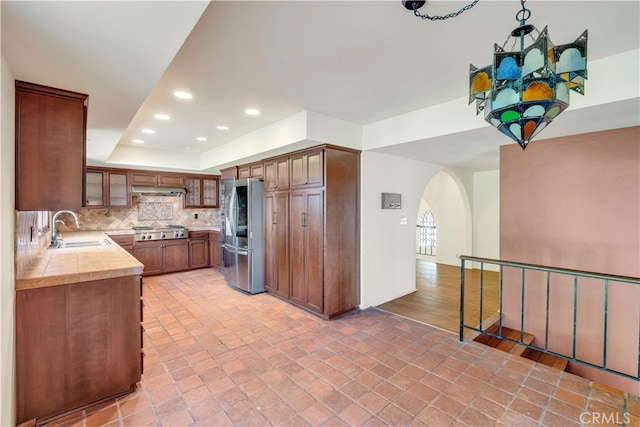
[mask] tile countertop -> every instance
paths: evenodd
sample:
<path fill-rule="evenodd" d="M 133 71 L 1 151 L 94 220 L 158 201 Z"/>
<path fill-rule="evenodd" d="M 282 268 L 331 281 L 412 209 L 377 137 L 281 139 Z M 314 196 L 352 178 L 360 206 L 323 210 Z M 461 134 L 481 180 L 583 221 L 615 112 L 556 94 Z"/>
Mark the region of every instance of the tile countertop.
<path fill-rule="evenodd" d="M 104 232 L 93 231 L 85 232 L 71 232 L 63 233 L 62 237 L 64 241 L 69 242 L 81 240 L 93 240 L 106 239 L 110 241 L 111 245 L 70 248 L 45 249 L 27 270 L 16 278 L 16 291 L 90 281 L 142 274 L 144 266 L 128 252 L 110 239 Z"/>

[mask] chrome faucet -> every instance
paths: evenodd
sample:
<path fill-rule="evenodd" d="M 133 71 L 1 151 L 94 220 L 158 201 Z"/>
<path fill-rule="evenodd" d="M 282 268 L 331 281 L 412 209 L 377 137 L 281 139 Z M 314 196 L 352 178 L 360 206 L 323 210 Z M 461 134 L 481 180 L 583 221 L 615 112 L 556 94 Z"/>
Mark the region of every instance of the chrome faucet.
<path fill-rule="evenodd" d="M 75 212 L 68 210 L 60 210 L 53 215 L 52 220 L 51 243 L 51 247 L 56 247 L 58 243 L 57 223 L 62 221 L 57 219 L 60 215 L 66 213 L 72 215 L 75 221 L 76 227 L 79 228 L 81 227 L 78 216 Z"/>

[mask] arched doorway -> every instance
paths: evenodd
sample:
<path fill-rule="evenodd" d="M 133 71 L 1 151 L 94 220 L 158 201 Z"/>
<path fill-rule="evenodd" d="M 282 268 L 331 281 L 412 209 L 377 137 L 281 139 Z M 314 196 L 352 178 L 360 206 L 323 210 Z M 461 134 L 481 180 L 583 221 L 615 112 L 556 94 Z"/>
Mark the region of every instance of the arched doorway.
<path fill-rule="evenodd" d="M 434 253 L 430 255 L 421 254 L 416 251 L 416 291 L 407 295 L 379 306 L 379 308 L 455 333 L 459 327 L 460 303 L 460 262 L 458 258 L 459 254 L 472 254 L 472 219 L 469 198 L 462 182 L 455 174 L 447 172 L 439 172 L 427 184 L 423 193 L 416 219 L 416 249 L 420 248 L 420 241 L 429 233 L 421 225 L 430 224 L 434 238 Z"/>

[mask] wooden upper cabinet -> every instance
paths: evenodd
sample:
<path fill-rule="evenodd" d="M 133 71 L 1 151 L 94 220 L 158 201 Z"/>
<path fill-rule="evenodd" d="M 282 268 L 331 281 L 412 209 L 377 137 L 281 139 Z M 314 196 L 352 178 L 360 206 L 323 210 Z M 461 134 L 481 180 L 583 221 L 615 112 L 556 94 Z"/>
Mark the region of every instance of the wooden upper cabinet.
<path fill-rule="evenodd" d="M 290 157 L 290 166 L 291 170 L 290 177 L 290 189 L 317 186 L 322 186 L 324 174 L 323 165 L 323 150 L 316 150 L 311 152 L 306 152 L 295 154 Z"/>
<path fill-rule="evenodd" d="M 237 179 L 256 178 L 263 178 L 263 165 L 260 161 L 260 163 L 255 163 L 247 165 L 238 166 L 237 171 Z"/>
<path fill-rule="evenodd" d="M 183 174 L 160 172 L 158 175 L 158 186 L 168 186 L 183 187 L 185 184 L 185 178 Z"/>
<path fill-rule="evenodd" d="M 265 161 L 264 164 L 263 175 L 265 191 L 285 190 L 289 189 L 289 157 L 282 157 Z"/>
<path fill-rule="evenodd" d="M 157 185 L 157 173 L 153 172 L 144 172 L 136 171 L 131 173 L 131 185 L 146 185 L 153 186 Z"/>
<path fill-rule="evenodd" d="M 174 187 L 180 187 L 185 185 L 185 178 L 183 174 L 167 172 L 147 171 L 135 171 L 131 173 L 131 185 L 140 185 Z"/>
<path fill-rule="evenodd" d="M 99 170 L 92 170 L 87 168 L 86 176 L 85 195 L 85 207 L 103 207 L 105 204 L 105 192 L 104 173 Z"/>
<path fill-rule="evenodd" d="M 192 178 L 188 177 L 185 181 L 186 187 L 186 191 L 184 202 L 184 206 L 186 207 L 201 206 L 202 181 L 200 178 Z"/>
<path fill-rule="evenodd" d="M 216 178 L 202 178 L 203 187 L 202 200 L 202 205 L 205 207 L 219 207 L 219 180 Z"/>
<path fill-rule="evenodd" d="M 107 189 L 107 193 L 108 197 L 107 201 L 107 205 L 111 207 L 131 207 L 130 187 L 128 183 L 128 174 L 124 172 L 108 172 Z"/>
<path fill-rule="evenodd" d="M 82 207 L 84 203 L 86 143 L 86 126 L 88 95 L 39 85 L 20 81 L 15 81 L 15 138 L 16 142 L 15 199 L 15 208 L 20 211 L 31 211 L 46 210 L 53 211 L 65 209 L 76 210 Z"/>
<path fill-rule="evenodd" d="M 261 163 L 257 163 L 249 166 L 250 168 L 250 174 L 252 178 L 263 178 L 263 164 Z"/>
<path fill-rule="evenodd" d="M 251 170 L 249 165 L 245 165 L 243 166 L 239 166 L 237 170 L 237 178 L 240 179 L 246 179 L 251 177 Z"/>
<path fill-rule="evenodd" d="M 85 193 L 85 207 L 90 208 L 120 207 L 126 208 L 131 206 L 131 200 L 128 181 L 128 174 L 126 170 L 115 170 L 97 167 L 87 167 Z"/>
<path fill-rule="evenodd" d="M 187 192 L 184 199 L 184 208 L 217 208 L 219 205 L 219 180 L 218 176 L 207 176 L 185 175 L 185 183 Z"/>
<path fill-rule="evenodd" d="M 238 168 L 235 166 L 229 168 L 223 169 L 220 170 L 221 175 L 221 179 L 238 179 Z"/>

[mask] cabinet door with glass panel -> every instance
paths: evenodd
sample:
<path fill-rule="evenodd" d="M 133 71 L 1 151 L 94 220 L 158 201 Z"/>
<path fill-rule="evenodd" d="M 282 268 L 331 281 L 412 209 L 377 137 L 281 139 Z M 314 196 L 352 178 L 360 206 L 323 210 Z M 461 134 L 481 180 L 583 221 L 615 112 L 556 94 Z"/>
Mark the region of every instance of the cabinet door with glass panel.
<path fill-rule="evenodd" d="M 118 208 L 126 208 L 131 206 L 131 201 L 128 182 L 128 175 L 126 171 L 122 171 L 93 167 L 87 167 L 86 172 L 86 195 L 85 204 L 87 208 L 103 208 L 107 207 Z"/>
<path fill-rule="evenodd" d="M 185 184 L 187 192 L 184 199 L 184 207 L 213 208 L 218 208 L 219 176 L 192 176 L 186 175 Z"/>

